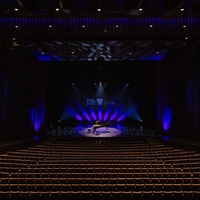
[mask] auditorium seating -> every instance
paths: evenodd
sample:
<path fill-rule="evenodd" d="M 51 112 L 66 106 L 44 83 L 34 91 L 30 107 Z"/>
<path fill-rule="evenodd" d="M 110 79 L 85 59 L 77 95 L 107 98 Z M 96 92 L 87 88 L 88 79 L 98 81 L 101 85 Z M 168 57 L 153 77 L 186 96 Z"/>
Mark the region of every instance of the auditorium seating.
<path fill-rule="evenodd" d="M 172 145 L 165 145 L 160 139 L 143 139 L 139 140 L 113 139 L 98 140 L 92 139 L 78 139 L 62 140 L 56 139 L 52 142 L 45 142 L 45 140 L 35 146 L 24 149 L 19 149 L 15 151 L 7 151 L 7 153 L 0 155 L 0 199 L 99 199 L 128 199 L 132 198 L 137 199 L 200 199 L 200 154 L 194 150 L 187 150 L 183 148 L 177 148 Z"/>

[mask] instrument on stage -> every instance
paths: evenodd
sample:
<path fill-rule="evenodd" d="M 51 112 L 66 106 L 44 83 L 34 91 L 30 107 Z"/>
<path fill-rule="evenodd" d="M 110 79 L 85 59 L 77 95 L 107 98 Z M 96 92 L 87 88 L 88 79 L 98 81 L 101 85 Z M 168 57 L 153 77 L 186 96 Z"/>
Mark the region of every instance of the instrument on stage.
<path fill-rule="evenodd" d="M 96 121 L 95 124 L 92 125 L 93 132 L 96 132 L 96 129 L 102 127 L 107 127 L 108 130 L 109 122 L 105 122 L 103 123 L 100 121 Z"/>

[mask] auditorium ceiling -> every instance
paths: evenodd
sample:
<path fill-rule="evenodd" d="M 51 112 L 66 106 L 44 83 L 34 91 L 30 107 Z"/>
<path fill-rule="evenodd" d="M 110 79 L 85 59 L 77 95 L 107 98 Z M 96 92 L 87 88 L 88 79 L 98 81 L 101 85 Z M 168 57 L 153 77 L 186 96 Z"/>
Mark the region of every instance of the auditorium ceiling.
<path fill-rule="evenodd" d="M 155 41 L 147 40 L 149 41 L 139 40 L 78 40 L 72 40 L 68 41 L 52 40 L 54 41 L 21 42 L 20 46 L 27 49 L 31 52 L 41 61 L 111 61 L 144 60 L 161 60 L 167 53 L 173 49 L 179 48 L 185 44 L 175 41 Z"/>
<path fill-rule="evenodd" d="M 110 0 L 45 0 L 12 0 L 8 1 L 0 0 L 0 26 L 1 46 L 8 50 L 12 50 L 15 48 L 22 48 L 28 50 L 41 61 L 63 61 L 67 60 L 74 61 L 105 61 L 128 60 L 160 60 L 169 52 L 175 49 L 200 44 L 200 0 L 174 0 L 169 2 L 169 0 L 155 0 L 151 1 L 147 0 L 118 0 L 114 1 Z"/>

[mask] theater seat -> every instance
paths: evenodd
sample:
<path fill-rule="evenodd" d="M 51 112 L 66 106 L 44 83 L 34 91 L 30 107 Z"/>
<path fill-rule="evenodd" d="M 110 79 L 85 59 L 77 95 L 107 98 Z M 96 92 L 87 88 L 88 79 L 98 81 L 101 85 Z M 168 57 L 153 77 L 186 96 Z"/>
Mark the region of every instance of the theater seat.
<path fill-rule="evenodd" d="M 132 191 L 123 191 L 122 190 L 121 195 L 123 199 L 128 199 L 132 198 Z"/>

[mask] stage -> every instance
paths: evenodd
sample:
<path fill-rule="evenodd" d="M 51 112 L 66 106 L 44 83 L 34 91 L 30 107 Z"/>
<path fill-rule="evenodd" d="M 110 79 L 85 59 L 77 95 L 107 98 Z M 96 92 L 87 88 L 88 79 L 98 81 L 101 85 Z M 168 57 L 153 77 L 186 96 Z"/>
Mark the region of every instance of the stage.
<path fill-rule="evenodd" d="M 97 128 L 95 132 L 90 128 L 85 128 L 79 131 L 81 135 L 88 137 L 115 137 L 120 135 L 121 133 L 121 131 L 119 129 L 110 127 L 106 128 L 108 127 L 99 127 L 101 128 Z"/>
<path fill-rule="evenodd" d="M 140 127 L 129 127 L 125 126 L 117 127 L 100 127 L 96 129 L 96 133 L 92 131 L 90 126 L 84 127 L 86 126 L 73 126 L 71 127 L 58 127 L 51 129 L 47 130 L 47 136 L 62 136 L 81 137 L 101 138 L 105 137 L 107 138 L 118 137 L 130 137 L 134 136 L 141 137 L 156 137 L 160 135 L 155 130 L 151 130 Z"/>

